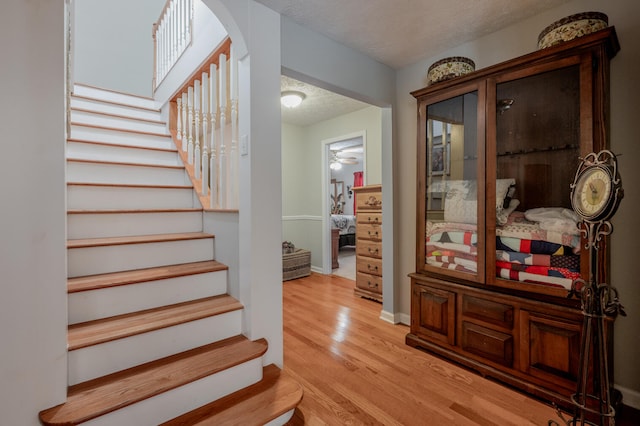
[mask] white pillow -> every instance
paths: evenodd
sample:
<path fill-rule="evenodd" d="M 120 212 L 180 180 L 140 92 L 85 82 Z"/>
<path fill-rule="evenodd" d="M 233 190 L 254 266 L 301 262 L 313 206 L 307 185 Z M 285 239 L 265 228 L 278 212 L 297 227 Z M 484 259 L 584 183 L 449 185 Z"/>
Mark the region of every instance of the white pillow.
<path fill-rule="evenodd" d="M 444 210 L 444 220 L 448 222 L 456 222 L 473 224 L 477 224 L 477 182 L 474 180 L 455 180 L 447 182 Z M 500 218 L 504 210 L 504 201 L 511 185 L 515 185 L 515 179 L 512 178 L 508 179 L 496 179 L 496 212 L 497 218 Z M 517 204 L 513 208 L 517 208 Z M 510 203 L 509 208 L 512 208 Z"/>

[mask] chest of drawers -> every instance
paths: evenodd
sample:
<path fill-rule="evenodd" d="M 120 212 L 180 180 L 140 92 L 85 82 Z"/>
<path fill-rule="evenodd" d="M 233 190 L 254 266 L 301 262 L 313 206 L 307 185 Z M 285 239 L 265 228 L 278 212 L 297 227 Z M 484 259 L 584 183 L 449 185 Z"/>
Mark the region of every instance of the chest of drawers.
<path fill-rule="evenodd" d="M 356 295 L 382 302 L 382 201 L 381 184 L 354 188 L 356 207 L 356 285 L 354 291 Z"/>

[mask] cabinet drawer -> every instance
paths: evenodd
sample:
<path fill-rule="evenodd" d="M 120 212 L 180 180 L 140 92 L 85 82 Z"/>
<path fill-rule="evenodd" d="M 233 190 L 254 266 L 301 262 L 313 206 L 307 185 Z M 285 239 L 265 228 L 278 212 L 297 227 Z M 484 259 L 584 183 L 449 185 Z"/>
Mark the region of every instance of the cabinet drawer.
<path fill-rule="evenodd" d="M 362 239 L 357 242 L 356 249 L 356 254 L 359 256 L 365 256 L 377 258 L 381 258 L 382 252 L 381 242 L 374 242 Z"/>
<path fill-rule="evenodd" d="M 371 292 L 382 293 L 382 278 L 378 276 L 374 275 L 357 272 L 356 277 L 356 285 L 357 287 Z"/>
<path fill-rule="evenodd" d="M 366 210 L 381 210 L 382 205 L 382 201 L 381 192 L 367 192 L 357 194 L 356 201 L 356 211 L 358 212 Z"/>
<path fill-rule="evenodd" d="M 382 237 L 382 227 L 379 225 L 374 225 L 358 224 L 356 228 L 356 239 L 363 239 L 377 241 L 381 241 Z"/>
<path fill-rule="evenodd" d="M 380 213 L 362 212 L 358 214 L 357 215 L 357 223 L 377 225 L 380 225 L 382 222 L 382 214 Z"/>
<path fill-rule="evenodd" d="M 380 259 L 371 258 L 362 256 L 358 256 L 356 260 L 356 271 L 375 275 L 382 276 L 382 260 Z"/>
<path fill-rule="evenodd" d="M 510 330 L 513 328 L 514 318 L 514 308 L 513 306 L 500 303 L 468 295 L 463 295 L 462 304 L 462 312 L 464 316 L 481 320 L 501 326 Z"/>
<path fill-rule="evenodd" d="M 506 366 L 511 367 L 513 363 L 513 351 L 514 343 L 511 335 L 492 330 L 469 322 L 463 321 L 462 328 L 462 349 L 466 351 Z"/>

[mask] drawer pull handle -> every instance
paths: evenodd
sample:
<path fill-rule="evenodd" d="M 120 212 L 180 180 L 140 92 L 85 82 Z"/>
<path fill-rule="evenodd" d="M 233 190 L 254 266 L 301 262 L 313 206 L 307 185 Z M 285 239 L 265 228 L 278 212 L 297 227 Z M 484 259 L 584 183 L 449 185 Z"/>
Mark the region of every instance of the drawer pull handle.
<path fill-rule="evenodd" d="M 373 196 L 369 196 L 369 197 L 365 202 L 364 204 L 368 206 L 377 207 L 375 206 L 380 206 L 382 202 L 375 197 Z"/>
<path fill-rule="evenodd" d="M 374 249 L 370 248 L 368 248 L 369 254 L 378 254 L 379 251 L 378 248 Z"/>
<path fill-rule="evenodd" d="M 367 267 L 370 272 L 372 270 L 377 271 L 378 269 L 378 267 L 376 266 L 371 267 L 373 266 L 369 264 L 367 264 Z"/>
<path fill-rule="evenodd" d="M 369 223 L 376 223 L 376 224 L 378 223 L 378 219 L 377 217 L 373 218 L 369 217 L 368 219 Z"/>
<path fill-rule="evenodd" d="M 368 230 L 368 235 L 371 236 L 372 236 L 372 235 L 377 237 L 378 235 L 378 231 L 373 231 L 375 232 L 369 231 Z"/>
<path fill-rule="evenodd" d="M 372 288 L 376 288 L 378 287 L 378 283 L 377 282 L 372 284 L 369 280 L 367 283 L 368 287 Z"/>

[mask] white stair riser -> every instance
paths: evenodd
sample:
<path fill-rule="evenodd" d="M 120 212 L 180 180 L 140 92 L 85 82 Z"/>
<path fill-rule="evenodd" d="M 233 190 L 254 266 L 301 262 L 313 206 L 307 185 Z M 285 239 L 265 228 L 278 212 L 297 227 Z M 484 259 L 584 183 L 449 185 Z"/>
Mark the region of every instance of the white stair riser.
<path fill-rule="evenodd" d="M 143 209 L 180 208 L 188 208 L 201 207 L 192 188 L 160 188 L 97 186 L 87 186 L 69 185 L 67 192 L 67 208 L 71 210 Z"/>
<path fill-rule="evenodd" d="M 67 239 L 101 238 L 124 236 L 147 235 L 170 233 L 202 232 L 202 211 L 193 212 L 160 212 L 138 213 L 94 213 L 68 214 L 67 223 Z"/>
<path fill-rule="evenodd" d="M 67 181 L 71 182 L 92 183 L 130 184 L 153 185 L 184 185 L 189 184 L 188 176 L 185 170 L 181 168 L 172 168 L 129 165 L 90 163 L 71 161 L 67 161 Z"/>
<path fill-rule="evenodd" d="M 94 98 L 117 103 L 151 109 L 157 109 L 155 101 L 149 98 L 145 98 L 127 94 L 114 92 L 97 88 L 80 85 L 74 85 L 73 92 L 75 95 Z"/>
<path fill-rule="evenodd" d="M 93 160 L 119 162 L 130 162 L 147 164 L 166 165 L 177 166 L 182 164 L 177 151 L 164 151 L 149 149 L 125 147 L 116 145 L 105 145 L 68 141 L 67 144 L 67 158 L 72 159 Z"/>
<path fill-rule="evenodd" d="M 258 382 L 262 377 L 262 358 L 259 357 L 244 363 L 161 394 L 115 411 L 85 423 L 82 425 L 93 426 L 133 425 L 140 426 L 155 425 L 162 423 L 214 400 L 218 399 Z"/>
<path fill-rule="evenodd" d="M 167 134 L 167 126 L 163 123 L 158 123 L 126 118 L 113 116 L 85 111 L 71 110 L 71 123 L 88 124 L 96 126 L 102 126 L 112 128 L 128 130 L 161 134 Z"/>
<path fill-rule="evenodd" d="M 153 243 L 130 244 L 111 246 L 92 247 L 68 249 L 68 277 L 74 277 L 122 271 L 209 260 L 214 260 L 214 245 L 213 238 Z"/>
<path fill-rule="evenodd" d="M 126 116 L 139 119 L 158 121 L 162 121 L 161 113 L 156 110 L 143 109 L 125 105 L 106 102 L 97 99 L 81 98 L 72 96 L 71 98 L 70 107 L 76 109 L 90 110 L 102 113 Z"/>
<path fill-rule="evenodd" d="M 241 334 L 241 310 L 237 310 L 157 330 L 75 350 L 69 351 L 68 360 L 68 383 L 72 385 L 161 358 Z"/>
<path fill-rule="evenodd" d="M 217 271 L 158 280 L 73 293 L 68 294 L 68 324 L 74 324 L 163 306 L 211 296 L 221 295 L 227 293 L 227 270 Z"/>
<path fill-rule="evenodd" d="M 120 130 L 107 129 L 78 125 L 72 125 L 69 138 L 73 139 L 93 141 L 98 142 L 119 144 L 143 147 L 152 147 L 164 149 L 174 149 L 175 145 L 169 136 L 163 136 L 137 133 Z"/>
<path fill-rule="evenodd" d="M 265 425 L 263 426 L 281 426 L 287 424 L 292 417 L 295 411 L 295 409 L 293 409 L 289 411 L 276 418 L 269 422 L 265 423 Z"/>

